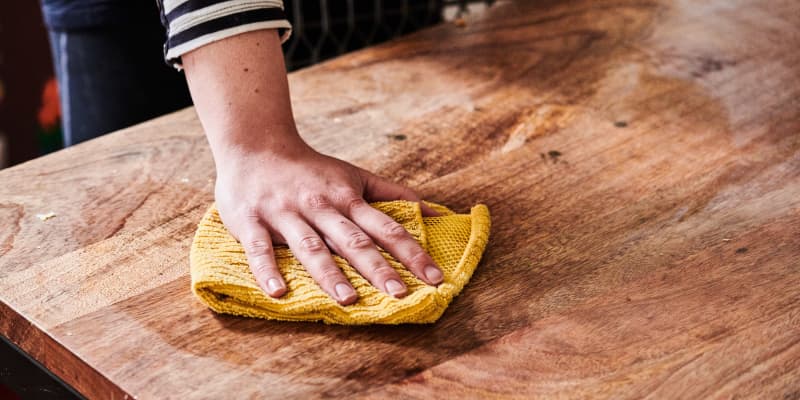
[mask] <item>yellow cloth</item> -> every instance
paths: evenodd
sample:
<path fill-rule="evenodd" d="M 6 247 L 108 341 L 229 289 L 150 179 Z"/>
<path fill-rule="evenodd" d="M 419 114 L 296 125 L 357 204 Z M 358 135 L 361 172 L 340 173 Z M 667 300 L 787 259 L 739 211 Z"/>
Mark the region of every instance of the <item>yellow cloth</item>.
<path fill-rule="evenodd" d="M 191 265 L 192 290 L 198 298 L 216 312 L 267 319 L 321 321 L 326 323 L 351 325 L 374 324 L 431 323 L 436 321 L 470 278 L 480 259 L 488 240 L 490 225 L 489 211 L 485 205 L 474 205 L 469 215 L 457 214 L 441 205 L 426 203 L 443 215 L 436 217 L 422 217 L 419 204 L 405 201 L 373 203 L 375 208 L 385 213 L 403 225 L 442 268 L 445 281 L 437 287 L 430 286 L 419 280 L 386 252 L 380 252 L 398 272 L 408 287 L 408 295 L 399 300 L 375 288 L 341 257 L 333 257 L 358 293 L 359 299 L 354 305 L 342 306 L 323 292 L 286 246 L 275 246 L 276 259 L 289 290 L 280 298 L 272 298 L 261 290 L 250 270 L 242 247 L 225 229 L 214 205 L 208 210 L 200 223 L 192 244 L 190 257 Z"/>

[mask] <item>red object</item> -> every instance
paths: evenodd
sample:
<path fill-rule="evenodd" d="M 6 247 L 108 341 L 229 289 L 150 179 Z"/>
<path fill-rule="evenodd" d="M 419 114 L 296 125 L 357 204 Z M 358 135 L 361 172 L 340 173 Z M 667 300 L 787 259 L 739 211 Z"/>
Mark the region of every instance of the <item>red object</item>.
<path fill-rule="evenodd" d="M 38 112 L 38 121 L 41 127 L 46 130 L 50 130 L 54 128 L 58 125 L 60 117 L 60 109 L 57 80 L 52 76 L 45 84 L 42 94 L 42 103 Z"/>

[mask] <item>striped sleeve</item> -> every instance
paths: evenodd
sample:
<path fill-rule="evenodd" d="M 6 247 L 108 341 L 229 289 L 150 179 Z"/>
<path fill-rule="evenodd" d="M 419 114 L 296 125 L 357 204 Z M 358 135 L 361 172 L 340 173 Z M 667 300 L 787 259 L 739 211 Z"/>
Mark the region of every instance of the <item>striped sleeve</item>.
<path fill-rule="evenodd" d="M 282 0 L 157 0 L 161 13 L 161 19 L 167 31 L 167 37 L 164 48 L 166 62 L 181 70 L 181 55 L 206 44 L 245 32 L 262 29 L 279 29 L 282 41 L 287 40 L 291 32 L 291 26 L 285 16 Z"/>

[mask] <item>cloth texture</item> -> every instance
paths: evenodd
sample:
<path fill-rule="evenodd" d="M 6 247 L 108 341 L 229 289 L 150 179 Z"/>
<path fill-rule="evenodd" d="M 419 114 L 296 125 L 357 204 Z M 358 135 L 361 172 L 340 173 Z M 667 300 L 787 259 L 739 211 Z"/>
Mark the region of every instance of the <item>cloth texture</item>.
<path fill-rule="evenodd" d="M 426 203 L 442 215 L 435 217 L 423 217 L 418 203 L 402 201 L 372 203 L 373 207 L 385 213 L 403 225 L 440 266 L 445 280 L 437 287 L 427 285 L 416 277 L 386 252 L 380 250 L 391 266 L 398 272 L 408 288 L 408 294 L 400 300 L 375 288 L 341 257 L 334 255 L 334 259 L 358 293 L 359 299 L 354 305 L 342 306 L 328 296 L 315 282 L 286 246 L 275 246 L 276 260 L 289 290 L 280 298 L 273 298 L 261 291 L 250 270 L 243 248 L 226 230 L 213 204 L 199 223 L 190 251 L 191 287 L 194 294 L 211 309 L 219 313 L 287 321 L 320 321 L 331 324 L 359 325 L 374 324 L 433 323 L 440 317 L 453 299 L 468 282 L 479 262 L 489 238 L 490 218 L 488 208 L 481 204 L 473 206 L 469 214 L 457 214 L 445 207 L 434 203 Z"/>

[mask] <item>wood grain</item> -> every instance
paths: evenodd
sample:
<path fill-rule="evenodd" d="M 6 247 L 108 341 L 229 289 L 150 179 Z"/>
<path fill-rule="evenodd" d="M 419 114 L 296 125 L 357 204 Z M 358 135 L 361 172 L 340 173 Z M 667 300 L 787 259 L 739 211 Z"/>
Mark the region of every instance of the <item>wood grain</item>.
<path fill-rule="evenodd" d="M 800 67 L 800 4 L 793 0 L 675 1 L 574 1 L 550 2 L 500 1 L 484 15 L 468 18 L 466 26 L 444 25 L 291 74 L 290 81 L 299 130 L 315 148 L 416 187 L 426 198 L 463 210 L 476 202 L 488 203 L 493 215 L 493 238 L 471 283 L 437 324 L 429 326 L 348 327 L 262 321 L 213 315 L 189 293 L 188 249 L 196 223 L 213 197 L 213 164 L 194 111 L 189 109 L 0 172 L 0 331 L 89 398 L 317 398 L 351 396 L 366 398 L 589 398 L 800 398 Z M 34 215 L 51 211 L 58 215 L 44 223 Z"/>

